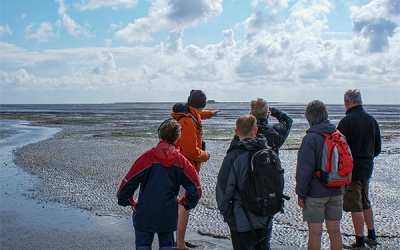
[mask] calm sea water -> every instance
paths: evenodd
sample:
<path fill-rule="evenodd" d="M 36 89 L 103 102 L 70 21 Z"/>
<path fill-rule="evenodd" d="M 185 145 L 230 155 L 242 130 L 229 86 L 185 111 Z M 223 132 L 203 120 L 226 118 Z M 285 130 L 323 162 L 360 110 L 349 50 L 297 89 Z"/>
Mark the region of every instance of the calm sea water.
<path fill-rule="evenodd" d="M 174 103 L 114 103 L 112 104 L 57 104 L 35 105 L 0 105 L 0 116 L 5 117 L 11 115 L 17 115 L 28 120 L 32 120 L 36 116 L 40 116 L 49 119 L 59 119 L 60 124 L 67 120 L 72 120 L 77 123 L 84 121 L 92 120 L 103 124 L 107 124 L 111 126 L 119 125 L 130 126 L 144 126 L 155 127 L 159 125 L 164 119 L 168 118 Z M 211 127 L 219 129 L 230 129 L 234 127 L 236 118 L 240 115 L 249 112 L 249 103 L 229 102 L 221 103 L 208 103 L 206 109 L 213 110 L 217 109 L 222 111 L 216 117 L 204 122 L 205 129 Z M 364 105 L 365 109 L 377 119 L 381 127 L 382 133 L 399 134 L 400 122 L 400 105 Z M 305 104 L 271 103 L 270 105 L 276 107 L 289 115 L 294 121 L 292 131 L 308 129 L 308 125 L 303 115 L 305 108 Z M 337 125 L 340 120 L 345 114 L 345 110 L 343 105 L 327 105 L 330 120 Z M 271 124 L 277 122 L 275 119 L 270 119 Z"/>

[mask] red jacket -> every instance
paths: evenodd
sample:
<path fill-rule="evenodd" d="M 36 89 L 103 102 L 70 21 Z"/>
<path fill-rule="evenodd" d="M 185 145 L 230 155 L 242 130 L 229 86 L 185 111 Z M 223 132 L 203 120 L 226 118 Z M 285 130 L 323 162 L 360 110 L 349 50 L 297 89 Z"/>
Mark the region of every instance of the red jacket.
<path fill-rule="evenodd" d="M 182 201 L 185 208 L 190 209 L 194 208 L 197 204 L 201 196 L 202 192 L 198 175 L 196 171 L 187 159 L 183 155 L 179 153 L 179 148 L 165 141 L 160 141 L 157 146 L 146 152 L 136 160 L 121 183 L 117 194 L 118 200 L 118 204 L 122 206 L 128 206 L 134 204 L 134 192 L 140 187 L 136 207 L 135 226 L 135 230 L 146 232 L 171 232 L 177 230 L 178 206 L 177 196 L 181 185 L 186 189 L 187 193 Z"/>

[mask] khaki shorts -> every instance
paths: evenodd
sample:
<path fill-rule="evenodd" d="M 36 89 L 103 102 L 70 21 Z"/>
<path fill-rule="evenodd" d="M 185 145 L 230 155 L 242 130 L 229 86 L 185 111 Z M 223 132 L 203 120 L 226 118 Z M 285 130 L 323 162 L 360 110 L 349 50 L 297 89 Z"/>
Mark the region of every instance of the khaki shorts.
<path fill-rule="evenodd" d="M 303 211 L 303 221 L 310 223 L 322 223 L 326 220 L 331 221 L 340 221 L 342 217 L 342 207 L 343 199 L 342 195 L 337 195 L 339 196 L 335 196 L 320 198 L 315 198 L 307 196 L 305 201 L 306 207 Z"/>
<path fill-rule="evenodd" d="M 348 185 L 346 187 L 344 195 L 343 206 L 343 210 L 347 212 L 361 212 L 364 210 L 371 208 L 371 203 L 368 196 L 369 196 L 369 180 L 359 180 L 357 181 L 353 181 Z"/>

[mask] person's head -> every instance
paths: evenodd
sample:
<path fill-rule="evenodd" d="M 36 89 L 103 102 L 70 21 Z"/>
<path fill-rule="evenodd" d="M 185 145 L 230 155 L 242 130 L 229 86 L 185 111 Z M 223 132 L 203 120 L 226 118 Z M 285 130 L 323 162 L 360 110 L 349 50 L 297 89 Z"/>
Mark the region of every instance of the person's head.
<path fill-rule="evenodd" d="M 257 127 L 257 122 L 256 117 L 250 114 L 244 114 L 246 115 L 241 115 L 236 121 L 236 127 L 235 131 L 236 135 L 238 135 L 240 140 L 244 139 L 245 138 L 251 138 L 255 136 L 256 136 L 258 128 Z"/>
<path fill-rule="evenodd" d="M 268 118 L 269 111 L 267 101 L 261 98 L 256 98 L 258 99 L 252 100 L 250 102 L 250 113 L 256 117 L 258 119 L 263 119 Z"/>
<path fill-rule="evenodd" d="M 344 95 L 344 103 L 346 110 L 350 108 L 358 105 L 362 105 L 362 101 L 361 94 L 359 89 L 350 89 L 346 91 Z"/>
<path fill-rule="evenodd" d="M 171 143 L 175 144 L 176 142 L 179 138 L 181 134 L 181 127 L 179 123 L 174 119 L 169 119 L 161 125 L 159 132 L 159 137 L 161 140 L 165 140 Z"/>
<path fill-rule="evenodd" d="M 328 114 L 326 106 L 324 103 L 318 100 L 313 100 L 307 104 L 305 112 L 305 116 L 310 126 L 310 127 L 314 125 L 319 124 L 324 121 L 328 120 Z"/>
<path fill-rule="evenodd" d="M 188 99 L 188 105 L 196 109 L 202 110 L 206 105 L 207 98 L 206 97 L 205 93 L 201 90 L 191 90 Z"/>

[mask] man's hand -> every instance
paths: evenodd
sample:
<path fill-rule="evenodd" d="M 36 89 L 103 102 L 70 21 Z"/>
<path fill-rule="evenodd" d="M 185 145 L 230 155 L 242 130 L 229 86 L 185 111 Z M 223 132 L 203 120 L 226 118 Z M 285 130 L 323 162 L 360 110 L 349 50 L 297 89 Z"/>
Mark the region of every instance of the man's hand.
<path fill-rule="evenodd" d="M 305 200 L 303 199 L 298 198 L 298 206 L 299 206 L 304 209 L 305 208 L 306 208 Z"/>
<path fill-rule="evenodd" d="M 136 212 L 136 205 L 139 203 L 135 201 L 134 204 L 131 205 L 131 207 L 132 211 Z"/>
<path fill-rule="evenodd" d="M 216 116 L 218 112 L 219 114 L 220 110 L 213 110 L 212 112 L 214 117 L 215 116 Z"/>

